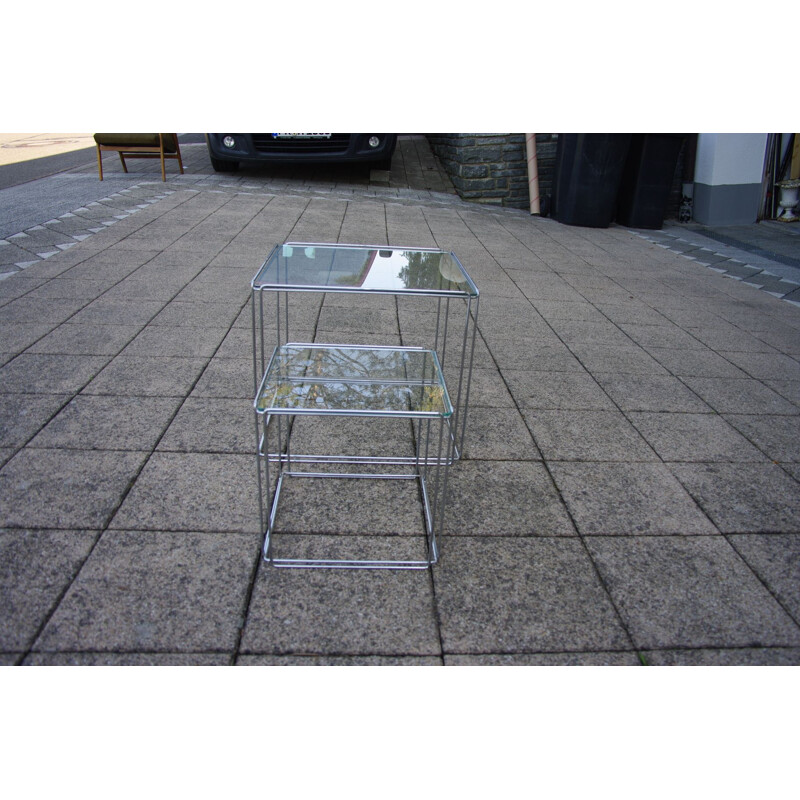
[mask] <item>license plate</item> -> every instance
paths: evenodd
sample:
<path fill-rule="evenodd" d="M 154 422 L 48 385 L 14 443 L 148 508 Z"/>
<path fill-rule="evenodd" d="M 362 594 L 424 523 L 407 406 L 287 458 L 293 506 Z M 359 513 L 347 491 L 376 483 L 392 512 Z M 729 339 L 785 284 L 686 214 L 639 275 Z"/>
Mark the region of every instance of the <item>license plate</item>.
<path fill-rule="evenodd" d="M 333 135 L 330 133 L 272 133 L 272 139 L 328 139 Z"/>

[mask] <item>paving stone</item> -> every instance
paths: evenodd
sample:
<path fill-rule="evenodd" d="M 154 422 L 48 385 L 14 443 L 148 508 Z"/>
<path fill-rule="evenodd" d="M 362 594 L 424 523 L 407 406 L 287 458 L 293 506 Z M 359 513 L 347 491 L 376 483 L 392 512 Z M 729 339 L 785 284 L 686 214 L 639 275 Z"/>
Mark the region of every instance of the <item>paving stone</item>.
<path fill-rule="evenodd" d="M 155 326 L 177 326 L 182 328 L 209 327 L 229 328 L 241 311 L 241 303 L 199 303 L 174 300 L 169 303 L 151 320 L 150 325 Z"/>
<path fill-rule="evenodd" d="M 257 535 L 124 531 L 106 531 L 34 645 L 34 652 L 89 651 L 180 653 L 184 652 L 233 653 L 244 612 L 248 582 L 259 550 Z"/>
<path fill-rule="evenodd" d="M 213 397 L 241 399 L 253 402 L 255 392 L 252 357 L 248 359 L 240 358 L 222 358 L 216 355 L 208 363 L 192 391 L 192 397 Z"/>
<path fill-rule="evenodd" d="M 572 666 L 643 666 L 636 652 L 579 652 L 524 654 L 482 655 L 453 655 L 445 654 L 444 661 L 445 666 L 553 666 L 557 667 Z"/>
<path fill-rule="evenodd" d="M 430 574 L 425 570 L 324 570 L 278 569 L 262 565 L 256 580 L 240 647 L 240 654 L 301 655 L 331 656 L 336 655 L 437 656 L 441 654 Z M 376 556 L 386 556 L 386 551 L 379 550 L 383 537 L 367 537 Z"/>
<path fill-rule="evenodd" d="M 206 358 L 161 358 L 120 354 L 110 361 L 107 365 L 84 389 L 84 394 L 101 394 L 138 397 L 144 396 L 183 397 L 195 384 L 208 362 Z M 250 369 L 252 382 L 252 365 Z"/>
<path fill-rule="evenodd" d="M 57 652 L 53 653 L 32 653 L 26 656 L 22 666 L 129 666 L 134 667 L 157 666 L 175 666 L 179 667 L 194 666 L 225 666 L 231 664 L 232 656 L 226 653 L 99 653 L 74 652 Z"/>
<path fill-rule="evenodd" d="M 614 405 L 590 373 L 583 372 L 544 372 L 525 370 L 503 370 L 502 375 L 512 396 L 520 407 L 535 409 L 588 410 L 614 410 Z"/>
<path fill-rule="evenodd" d="M 658 458 L 654 452 L 620 411 L 583 411 L 539 410 L 523 409 L 523 414 L 537 444 L 546 460 L 569 461 L 654 461 Z"/>
<path fill-rule="evenodd" d="M 711 534 L 716 530 L 682 487 L 663 464 L 599 463 L 553 462 L 548 466 L 580 533 L 584 535 L 606 534 L 627 535 L 646 535 L 670 533 L 693 534 Z"/>
<path fill-rule="evenodd" d="M 575 531 L 562 502 L 543 465 L 535 462 L 505 461 L 461 461 L 451 468 L 448 480 L 448 499 L 444 522 L 444 533 L 456 535 L 509 536 L 551 536 L 574 535 Z"/>
<path fill-rule="evenodd" d="M 592 373 L 613 372 L 620 374 L 630 374 L 651 375 L 666 374 L 665 368 L 643 349 L 638 347 L 615 347 L 580 344 L 572 345 L 573 352 L 585 369 Z"/>
<path fill-rule="evenodd" d="M 47 618 L 89 554 L 98 536 L 97 531 L 14 530 L 0 530 L 0 650 L 25 652 L 32 643 L 36 634 Z"/>
<path fill-rule="evenodd" d="M 227 332 L 227 328 L 216 328 L 196 327 L 192 328 L 169 326 L 148 326 L 143 330 L 125 347 L 124 356 L 147 356 L 192 358 L 199 357 L 211 357 L 224 339 Z"/>
<path fill-rule="evenodd" d="M 770 459 L 777 462 L 800 462 L 800 416 L 740 415 L 726 415 L 725 419 L 758 447 Z"/>
<path fill-rule="evenodd" d="M 29 353 L 88 355 L 117 355 L 141 329 L 138 325 L 126 325 L 104 326 L 99 329 L 95 325 L 67 323 L 62 324 L 37 341 L 28 349 Z"/>
<path fill-rule="evenodd" d="M 69 395 L 10 395 L 0 395 L 0 447 L 18 448 L 22 446 L 42 428 L 60 409 L 70 399 Z"/>
<path fill-rule="evenodd" d="M 751 377 L 758 379 L 791 380 L 800 382 L 800 361 L 782 353 L 740 352 L 721 351 L 721 355 L 738 366 Z"/>
<path fill-rule="evenodd" d="M 299 655 L 295 656 L 279 655 L 242 655 L 237 658 L 236 666 L 366 666 L 392 666 L 396 667 L 415 666 L 442 666 L 442 659 L 438 656 L 362 656 L 358 655 L 342 656 Z"/>
<path fill-rule="evenodd" d="M 769 593 L 723 537 L 592 537 L 585 543 L 637 647 L 642 649 L 788 646 L 797 647 L 800 643 L 800 629 Z"/>
<path fill-rule="evenodd" d="M 471 405 L 467 412 L 467 422 L 463 458 L 473 460 L 540 460 L 541 455 L 533 440 L 521 415 L 516 409 L 506 408 L 490 408 Z"/>
<path fill-rule="evenodd" d="M 800 532 L 800 489 L 798 483 L 787 475 L 778 465 L 768 464 L 677 464 L 671 466 L 673 472 L 723 533 L 766 532 Z"/>
<path fill-rule="evenodd" d="M 729 361 L 710 349 L 702 350 L 680 350 L 650 347 L 648 352 L 671 373 L 679 377 L 699 377 L 704 379 L 719 378 L 738 378 L 743 379 L 747 377 L 745 373 Z"/>
<path fill-rule="evenodd" d="M 104 296 L 90 303 L 70 318 L 70 323 L 87 324 L 98 326 L 135 325 L 142 326 L 148 323 L 165 305 L 165 301 L 143 301 L 131 302 L 127 300 L 113 299 Z"/>
<path fill-rule="evenodd" d="M 145 458 L 145 454 L 138 452 L 94 452 L 75 450 L 46 450 L 26 448 L 17 453 L 0 471 L 0 517 L 8 527 L 34 527 L 68 529 L 77 528 L 102 529 L 121 501 L 130 482 L 134 478 Z"/>
<path fill-rule="evenodd" d="M 80 395 L 73 398 L 41 431 L 29 444 L 35 448 L 58 448 L 88 450 L 133 450 L 148 451 L 153 449 L 179 405 L 179 398 L 101 396 L 97 395 Z"/>
<path fill-rule="evenodd" d="M 681 381 L 673 376 L 665 375 L 618 375 L 614 373 L 596 373 L 593 377 L 619 408 L 624 411 L 677 412 L 710 412 L 711 408 Z"/>
<path fill-rule="evenodd" d="M 109 361 L 109 356 L 63 355 L 23 353 L 0 368 L 0 393 L 28 393 L 55 394 L 76 393 L 97 375 Z"/>
<path fill-rule="evenodd" d="M 444 652 L 449 655 L 562 652 L 567 648 L 579 651 L 598 651 L 629 649 L 631 644 L 602 586 L 582 544 L 577 539 L 527 538 L 504 538 L 487 540 L 479 537 L 446 537 L 442 547 L 443 556 L 434 576 Z"/>
<path fill-rule="evenodd" d="M 704 378 L 696 377 L 686 377 L 684 382 L 717 412 L 723 414 L 800 414 L 800 408 L 789 402 L 761 382 L 753 379 Z"/>
<path fill-rule="evenodd" d="M 800 625 L 800 534 L 743 534 L 729 536 L 728 539 L 737 551 L 796 621 Z"/>
<path fill-rule="evenodd" d="M 259 518 L 254 457 L 234 454 L 213 454 L 156 452 L 150 458 L 111 523 L 113 529 L 230 532 L 258 532 Z"/>
<path fill-rule="evenodd" d="M 250 404 L 238 400 L 190 397 L 185 400 L 158 444 L 158 449 L 166 451 L 191 452 L 255 453 L 255 434 L 253 409 Z"/>
<path fill-rule="evenodd" d="M 88 302 L 84 299 L 78 298 L 60 298 L 48 299 L 34 298 L 27 294 L 0 307 L 0 325 L 4 325 L 21 323 L 26 324 L 42 324 L 49 323 L 52 327 L 63 322 L 77 312 Z"/>
<path fill-rule="evenodd" d="M 760 648 L 696 649 L 674 650 L 648 650 L 642 654 L 649 665 L 659 666 L 800 666 L 800 648 L 766 647 Z"/>
<path fill-rule="evenodd" d="M 30 346 L 43 337 L 55 327 L 57 323 L 17 323 L 0 324 L 0 352 L 16 355 Z"/>
<path fill-rule="evenodd" d="M 764 454 L 754 446 L 721 417 L 715 414 L 630 413 L 628 417 L 640 433 L 664 461 L 697 462 L 757 462 L 766 460 Z M 800 426 L 800 416 L 797 420 Z"/>

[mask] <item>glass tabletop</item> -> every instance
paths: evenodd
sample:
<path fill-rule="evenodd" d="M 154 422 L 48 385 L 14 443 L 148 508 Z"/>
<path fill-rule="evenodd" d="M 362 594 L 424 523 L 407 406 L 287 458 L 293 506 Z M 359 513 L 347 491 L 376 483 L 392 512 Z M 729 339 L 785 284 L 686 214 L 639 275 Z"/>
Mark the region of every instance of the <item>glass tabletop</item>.
<path fill-rule="evenodd" d="M 416 249 L 353 245 L 286 243 L 275 247 L 252 281 L 253 289 L 287 289 L 334 292 L 368 292 L 402 294 L 425 294 L 439 296 L 478 297 L 478 289 L 453 253 L 435 249 Z"/>
<path fill-rule="evenodd" d="M 450 417 L 453 411 L 436 353 L 426 349 L 338 345 L 288 344 L 276 348 L 264 377 L 255 402 L 256 411 L 260 413 L 357 414 L 426 417 Z"/>

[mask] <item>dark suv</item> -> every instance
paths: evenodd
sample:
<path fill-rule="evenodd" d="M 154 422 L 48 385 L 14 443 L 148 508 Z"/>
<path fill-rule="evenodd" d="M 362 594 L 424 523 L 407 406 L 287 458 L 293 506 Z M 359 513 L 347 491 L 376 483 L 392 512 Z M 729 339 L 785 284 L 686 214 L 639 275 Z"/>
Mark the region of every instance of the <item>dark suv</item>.
<path fill-rule="evenodd" d="M 211 164 L 215 171 L 236 171 L 240 162 L 277 164 L 286 163 L 323 162 L 328 163 L 369 162 L 379 169 L 389 169 L 397 140 L 397 134 L 379 133 L 207 133 L 206 138 Z"/>

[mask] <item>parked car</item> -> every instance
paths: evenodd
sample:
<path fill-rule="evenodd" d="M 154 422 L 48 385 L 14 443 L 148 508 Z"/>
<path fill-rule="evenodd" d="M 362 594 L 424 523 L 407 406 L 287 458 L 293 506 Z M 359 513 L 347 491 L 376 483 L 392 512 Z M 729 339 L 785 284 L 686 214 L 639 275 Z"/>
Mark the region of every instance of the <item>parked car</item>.
<path fill-rule="evenodd" d="M 215 171 L 236 171 L 241 162 L 272 164 L 321 162 L 328 163 L 366 162 L 374 164 L 376 168 L 389 169 L 397 140 L 397 134 L 389 133 L 207 133 L 206 138 L 211 164 Z"/>

